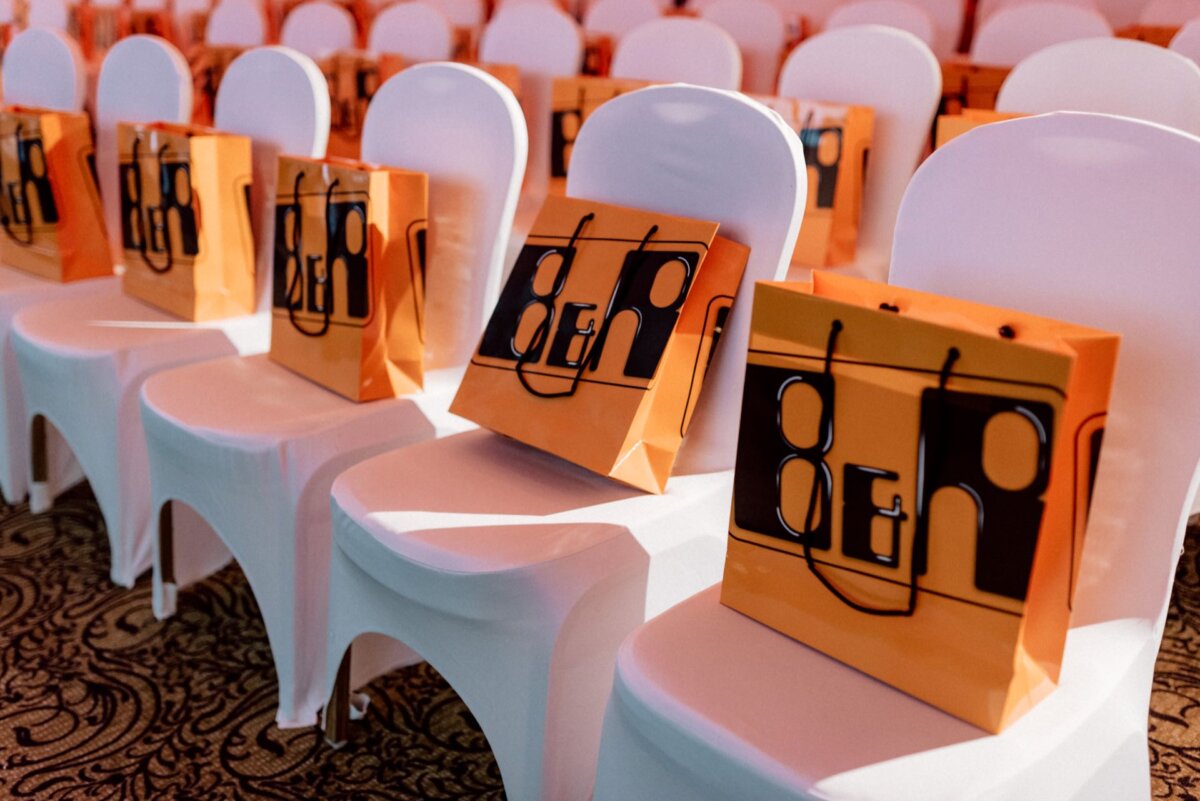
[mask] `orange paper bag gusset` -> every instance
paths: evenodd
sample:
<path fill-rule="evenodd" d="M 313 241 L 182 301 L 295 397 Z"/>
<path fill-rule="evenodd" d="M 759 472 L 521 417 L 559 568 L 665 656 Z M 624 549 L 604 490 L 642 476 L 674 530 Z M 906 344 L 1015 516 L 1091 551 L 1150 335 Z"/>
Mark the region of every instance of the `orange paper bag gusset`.
<path fill-rule="evenodd" d="M 336 159 L 319 160 L 288 156 L 279 160 L 272 294 L 272 329 L 270 359 L 351 400 L 363 402 L 414 392 L 422 388 L 424 349 L 424 260 L 428 205 L 428 179 L 426 174 Z"/>
<path fill-rule="evenodd" d="M 1075 578 L 1119 341 L 1112 333 L 843 276 L 817 273 L 812 284 L 763 284 L 757 287 L 745 381 L 722 603 L 968 722 L 997 733 L 1047 695 L 1058 680 Z"/>
<path fill-rule="evenodd" d="M 648 492 L 663 492 L 696 403 L 715 341 L 736 295 L 749 250 L 717 235 L 719 225 L 572 198 L 550 197 L 544 205 L 508 279 L 450 410 L 483 426 Z"/>
<path fill-rule="evenodd" d="M 122 238 L 125 259 L 124 292 L 188 321 L 205 321 L 253 313 L 255 306 L 255 259 L 248 196 L 252 178 L 251 143 L 248 138 L 201 127 L 160 123 L 138 124 L 120 123 L 117 130 Z"/>
<path fill-rule="evenodd" d="M 0 112 L 0 259 L 5 264 L 50 280 L 66 282 L 112 274 L 113 267 L 94 170 L 94 150 L 87 115 L 9 106 Z"/>

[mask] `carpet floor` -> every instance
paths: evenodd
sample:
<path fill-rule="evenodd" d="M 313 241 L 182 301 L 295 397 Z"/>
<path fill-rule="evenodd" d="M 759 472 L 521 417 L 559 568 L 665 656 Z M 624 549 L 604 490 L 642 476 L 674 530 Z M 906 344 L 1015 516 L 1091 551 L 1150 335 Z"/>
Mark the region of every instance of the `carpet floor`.
<path fill-rule="evenodd" d="M 355 724 L 353 740 L 339 752 L 327 748 L 316 729 L 281 731 L 274 726 L 275 680 L 267 638 L 249 586 L 236 566 L 229 567 L 181 595 L 178 615 L 163 623 L 152 618 L 148 579 L 127 592 L 108 580 L 108 549 L 99 512 L 86 487 L 62 497 L 50 514 L 32 515 L 25 505 L 0 509 L 0 798 L 107 801 L 154 799 L 189 801 L 328 799 L 335 801 L 497 801 L 504 797 L 498 770 L 476 721 L 444 680 L 426 664 L 397 671 L 370 684 L 368 720 Z M 1176 801 L 1200 801 L 1200 528 L 1190 530 L 1160 657 L 1149 720 L 1154 798 Z"/>

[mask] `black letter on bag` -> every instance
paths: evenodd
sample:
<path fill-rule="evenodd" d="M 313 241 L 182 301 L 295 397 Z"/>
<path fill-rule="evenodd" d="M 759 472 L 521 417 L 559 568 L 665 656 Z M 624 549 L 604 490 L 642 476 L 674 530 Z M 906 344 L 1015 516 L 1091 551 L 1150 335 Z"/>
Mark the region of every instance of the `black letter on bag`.
<path fill-rule="evenodd" d="M 900 477 L 895 472 L 854 464 L 847 464 L 844 469 L 842 530 L 843 534 L 842 552 L 847 556 L 874 564 L 896 568 L 899 564 L 900 532 L 902 522 L 909 516 L 902 511 L 900 495 L 893 495 L 891 507 L 878 507 L 873 500 L 873 487 L 876 480 L 895 481 Z M 872 523 L 877 516 L 891 521 L 890 549 L 888 553 L 877 553 L 872 546 Z"/>
<path fill-rule="evenodd" d="M 521 319 L 532 305 L 543 305 L 548 318 L 545 323 L 548 329 L 553 322 L 554 302 L 564 287 L 576 253 L 575 247 L 552 245 L 527 245 L 521 251 L 502 292 L 482 337 L 479 353 L 485 357 L 517 361 L 523 354 L 517 349 L 516 338 Z M 539 267 L 545 259 L 553 255 L 561 255 L 561 261 L 551 291 L 543 295 L 536 293 L 534 286 Z M 534 364 L 540 361 L 542 349 L 541 345 L 528 354 L 527 361 Z"/>
<path fill-rule="evenodd" d="M 699 253 L 679 251 L 643 251 L 630 251 L 626 256 L 606 319 L 613 319 L 623 312 L 630 311 L 638 316 L 638 326 L 624 367 L 624 375 L 647 379 L 653 377 L 678 320 L 681 308 L 689 293 L 699 259 Z M 659 306 L 653 303 L 651 294 L 660 273 L 666 267 L 677 263 L 682 266 L 684 273 L 679 292 L 666 306 Z M 591 364 L 598 364 L 605 344 L 605 331 L 601 331 L 594 345 L 595 357 Z"/>
<path fill-rule="evenodd" d="M 557 332 L 553 341 L 547 361 L 548 366 L 575 368 L 579 366 L 588 351 L 588 344 L 594 334 L 594 320 L 589 320 L 586 328 L 579 328 L 578 318 L 581 312 L 596 310 L 595 304 L 585 303 L 566 303 L 562 310 Z M 571 344 L 578 338 L 582 340 L 579 351 L 579 358 L 570 359 Z"/>
<path fill-rule="evenodd" d="M 749 364 L 746 370 L 734 486 L 735 522 L 739 528 L 794 543 L 808 538 L 812 548 L 826 550 L 831 547 L 831 524 L 832 474 L 824 459 L 833 446 L 834 378 L 822 372 L 811 372 Z M 813 480 L 819 484 L 816 496 L 818 521 L 811 531 L 797 531 L 783 519 L 781 482 L 786 464 L 797 459 L 807 462 L 813 469 Z M 796 383 L 808 384 L 818 393 L 821 405 L 816 444 L 805 449 L 788 441 L 782 425 L 782 402 L 788 387 Z M 802 489 L 801 505 L 807 505 L 812 486 Z"/>
<path fill-rule="evenodd" d="M 308 276 L 308 310 L 314 312 L 324 312 L 326 308 L 335 314 L 333 272 L 336 265 L 341 262 L 346 272 L 347 298 L 347 316 L 356 319 L 366 318 L 369 314 L 368 257 L 367 202 L 361 199 L 328 203 L 326 211 L 326 249 L 325 260 L 326 268 L 323 278 L 319 278 L 316 270 L 310 270 Z M 359 229 L 359 250 L 351 251 L 349 247 L 349 228 L 352 224 Z M 321 286 L 325 291 L 319 293 Z"/>
<path fill-rule="evenodd" d="M 1053 441 L 1053 409 L 1048 403 L 928 388 L 922 395 L 918 474 L 922 477 L 917 516 L 928 515 L 933 495 L 942 488 L 953 487 L 966 491 L 975 501 L 977 510 L 976 525 L 977 550 L 974 583 L 980 590 L 1019 600 L 1025 599 L 1044 510 L 1043 496 L 1049 481 L 1050 446 Z M 1010 491 L 993 484 L 984 473 L 983 448 L 985 429 L 992 418 L 1007 411 L 1028 419 L 1038 436 L 1035 476 L 1026 487 Z M 929 549 L 938 547 L 938 542 L 929 542 Z M 924 573 L 926 565 L 918 564 L 918 571 Z"/>

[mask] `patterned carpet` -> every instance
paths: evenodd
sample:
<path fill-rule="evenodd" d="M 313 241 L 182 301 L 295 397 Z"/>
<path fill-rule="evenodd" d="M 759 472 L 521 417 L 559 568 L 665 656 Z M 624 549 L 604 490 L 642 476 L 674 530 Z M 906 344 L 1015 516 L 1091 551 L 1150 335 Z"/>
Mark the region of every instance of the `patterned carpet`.
<path fill-rule="evenodd" d="M 32 516 L 26 506 L 0 509 L 0 798 L 72 800 L 170 799 L 176 801 L 329 799 L 339 801 L 497 801 L 503 797 L 498 769 L 471 714 L 436 672 L 423 665 L 396 672 L 370 685 L 369 721 L 356 725 L 352 742 L 339 752 L 325 747 L 315 729 L 282 732 L 273 726 L 275 683 L 266 637 L 250 589 L 236 567 L 229 567 L 183 596 L 178 616 L 162 624 L 151 617 L 148 580 L 128 592 L 112 586 L 107 577 L 108 553 L 99 512 L 85 487 L 68 494 L 48 515 Z M 1154 798 L 1175 801 L 1200 801 L 1200 526 L 1190 533 L 1160 659 L 1150 719 Z"/>

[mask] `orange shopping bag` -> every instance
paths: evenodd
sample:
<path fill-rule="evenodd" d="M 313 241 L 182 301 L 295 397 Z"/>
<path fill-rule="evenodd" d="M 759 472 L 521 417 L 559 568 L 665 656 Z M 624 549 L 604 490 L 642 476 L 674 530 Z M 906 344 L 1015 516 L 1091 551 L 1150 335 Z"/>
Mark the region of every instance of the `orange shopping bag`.
<path fill-rule="evenodd" d="M 566 179 L 574 142 L 581 128 L 591 114 L 602 104 L 623 94 L 651 85 L 648 81 L 586 76 L 560 77 L 554 79 L 552 85 L 550 164 L 550 193 L 558 195 L 565 195 Z"/>
<path fill-rule="evenodd" d="M 193 103 L 192 122 L 196 125 L 213 125 L 216 97 L 223 77 L 230 64 L 247 49 L 239 46 L 216 46 L 200 45 L 192 50 L 189 62 L 193 85 Z"/>
<path fill-rule="evenodd" d="M 976 64 L 963 61 L 950 61 L 942 63 L 943 88 L 938 113 L 940 115 L 954 115 L 966 108 L 989 110 L 994 109 L 1000 89 L 1011 71 L 1011 67 Z"/>
<path fill-rule="evenodd" d="M 381 84 L 379 58 L 368 53 L 357 51 L 341 51 L 324 59 L 319 63 L 329 85 L 331 108 L 331 121 L 327 155 L 355 160 L 360 154 L 362 127 L 370 101 Z"/>
<path fill-rule="evenodd" d="M 13 106 L 0 110 L 0 258 L 4 264 L 53 280 L 65 282 L 112 274 L 112 263 L 94 170 L 94 152 L 87 115 Z"/>
<path fill-rule="evenodd" d="M 253 313 L 255 306 L 255 259 L 249 209 L 251 174 L 251 143 L 248 138 L 201 127 L 161 123 L 139 124 L 119 123 L 117 133 L 121 195 L 121 225 L 126 267 L 123 284 L 124 292 L 187 320 L 202 321 Z"/>
<path fill-rule="evenodd" d="M 648 492 L 663 492 L 698 397 L 715 340 L 736 294 L 749 250 L 716 235 L 719 225 L 572 198 L 549 198 L 545 204 L 511 272 L 450 410 L 491 429 Z"/>
<path fill-rule="evenodd" d="M 745 383 L 722 603 L 981 728 L 997 733 L 1048 694 L 1057 682 L 1119 337 L 1090 328 L 833 274 L 815 273 L 813 284 L 763 283 L 757 287 Z"/>
<path fill-rule="evenodd" d="M 273 278 L 273 311 L 270 359 L 354 401 L 376 400 L 420 390 L 423 382 L 424 257 L 429 178 L 420 173 L 336 159 L 319 160 L 286 156 L 279 161 Z"/>
<path fill-rule="evenodd" d="M 943 146 L 948 142 L 975 128 L 986 124 L 1029 116 L 1021 113 L 973 109 L 967 108 L 956 114 L 939 117 L 936 124 L 935 149 Z"/>

